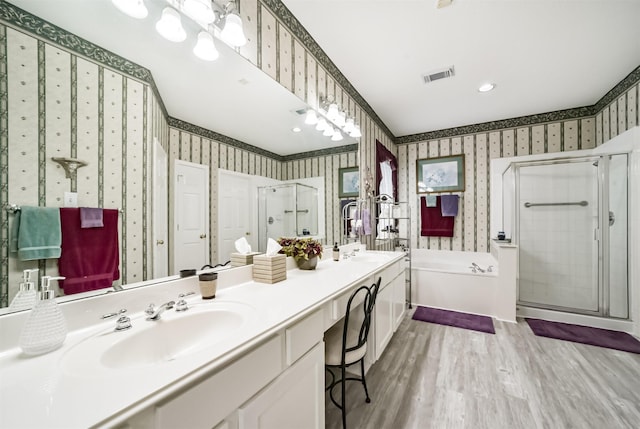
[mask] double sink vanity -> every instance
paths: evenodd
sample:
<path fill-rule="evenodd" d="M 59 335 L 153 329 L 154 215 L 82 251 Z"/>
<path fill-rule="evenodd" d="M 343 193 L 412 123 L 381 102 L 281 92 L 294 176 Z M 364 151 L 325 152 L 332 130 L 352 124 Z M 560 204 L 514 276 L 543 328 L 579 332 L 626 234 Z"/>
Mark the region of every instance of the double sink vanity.
<path fill-rule="evenodd" d="M 219 272 L 216 299 L 201 300 L 197 277 L 178 279 L 61 304 L 70 331 L 61 349 L 41 356 L 27 357 L 18 348 L 18 337 L 28 311 L 0 317 L 0 427 L 63 428 L 111 427 L 134 428 L 324 428 L 324 332 L 343 317 L 350 294 L 357 287 L 382 278 L 369 339 L 366 366 L 370 366 L 379 358 L 402 319 L 405 309 L 405 265 L 403 253 L 360 251 L 353 257 L 332 262 L 326 255 L 315 271 L 287 270 L 287 280 L 274 284 L 253 282 L 251 265 Z M 144 311 L 150 303 L 161 304 L 178 298 L 183 293 L 189 310 L 166 309 L 155 321 L 147 320 Z M 132 327 L 122 331 L 115 331 L 117 318 L 101 319 L 104 314 L 117 312 L 127 308 Z"/>

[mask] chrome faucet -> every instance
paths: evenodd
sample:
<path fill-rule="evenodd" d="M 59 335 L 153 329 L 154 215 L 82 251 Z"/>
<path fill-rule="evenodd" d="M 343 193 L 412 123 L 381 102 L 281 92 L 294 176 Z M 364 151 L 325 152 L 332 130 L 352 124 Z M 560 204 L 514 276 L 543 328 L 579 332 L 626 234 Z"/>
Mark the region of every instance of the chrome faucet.
<path fill-rule="evenodd" d="M 176 301 L 170 301 L 163 304 L 158 307 L 159 308 L 154 308 L 154 304 L 150 304 L 148 308 L 144 311 L 148 316 L 145 320 L 155 321 L 160 320 L 161 314 L 165 311 L 174 307 Z"/>
<path fill-rule="evenodd" d="M 472 262 L 472 266 L 476 269 L 482 273 L 485 273 L 485 270 L 483 269 L 478 265 L 474 262 Z"/>

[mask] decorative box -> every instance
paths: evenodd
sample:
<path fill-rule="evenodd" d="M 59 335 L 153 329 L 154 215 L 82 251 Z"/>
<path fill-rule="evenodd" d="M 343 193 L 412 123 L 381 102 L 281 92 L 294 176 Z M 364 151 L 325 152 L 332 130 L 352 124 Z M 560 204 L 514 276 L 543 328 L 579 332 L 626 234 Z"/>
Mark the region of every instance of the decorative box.
<path fill-rule="evenodd" d="M 271 256 L 263 255 L 255 256 L 253 259 L 253 279 L 257 282 L 273 284 L 286 279 L 286 257 L 283 253 Z"/>
<path fill-rule="evenodd" d="M 233 252 L 235 253 L 231 253 L 231 267 L 236 267 L 253 264 L 254 257 L 261 254 L 261 252 L 251 252 L 247 254 L 242 254 Z"/>

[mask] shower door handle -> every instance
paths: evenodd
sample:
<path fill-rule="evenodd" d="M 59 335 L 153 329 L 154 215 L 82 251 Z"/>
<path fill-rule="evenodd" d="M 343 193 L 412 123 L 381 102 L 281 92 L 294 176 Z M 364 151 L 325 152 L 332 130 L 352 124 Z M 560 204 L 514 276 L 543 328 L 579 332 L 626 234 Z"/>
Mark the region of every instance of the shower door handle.
<path fill-rule="evenodd" d="M 609 226 L 613 226 L 615 222 L 615 216 L 614 212 L 610 211 L 609 212 Z"/>

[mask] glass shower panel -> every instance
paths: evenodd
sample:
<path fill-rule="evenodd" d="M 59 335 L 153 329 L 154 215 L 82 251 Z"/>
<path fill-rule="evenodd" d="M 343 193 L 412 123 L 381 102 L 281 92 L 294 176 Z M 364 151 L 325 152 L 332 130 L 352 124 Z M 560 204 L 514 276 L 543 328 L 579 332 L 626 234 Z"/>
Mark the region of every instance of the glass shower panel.
<path fill-rule="evenodd" d="M 318 193 L 317 189 L 306 185 L 296 184 L 296 212 L 297 236 L 311 235 L 318 235 Z"/>
<path fill-rule="evenodd" d="M 628 286 L 628 197 L 628 177 L 627 154 L 609 156 L 609 198 L 609 217 L 608 221 L 609 227 L 609 316 L 625 319 L 629 317 Z"/>
<path fill-rule="evenodd" d="M 598 243 L 596 236 L 598 225 L 598 199 L 597 162 L 594 167 L 594 159 L 575 162 L 535 164 L 519 166 L 517 175 L 518 205 L 519 282 L 518 287 L 519 303 L 548 308 L 565 308 L 580 312 L 595 313 L 600 311 L 598 287 Z"/>

